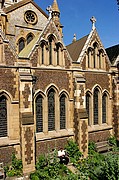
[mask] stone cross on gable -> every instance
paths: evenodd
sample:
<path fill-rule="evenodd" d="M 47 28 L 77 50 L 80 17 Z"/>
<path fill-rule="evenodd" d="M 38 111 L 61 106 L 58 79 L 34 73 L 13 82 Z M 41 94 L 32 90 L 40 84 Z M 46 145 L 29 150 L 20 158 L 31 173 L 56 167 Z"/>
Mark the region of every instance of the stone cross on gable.
<path fill-rule="evenodd" d="M 49 21 L 52 17 L 52 13 L 53 9 L 52 9 L 51 5 L 49 5 L 46 10 L 47 10 L 49 14 L 49 19 L 48 17 Z"/>
<path fill-rule="evenodd" d="M 92 18 L 90 20 L 92 23 L 92 30 L 96 29 L 95 28 L 96 19 L 93 15 Z"/>

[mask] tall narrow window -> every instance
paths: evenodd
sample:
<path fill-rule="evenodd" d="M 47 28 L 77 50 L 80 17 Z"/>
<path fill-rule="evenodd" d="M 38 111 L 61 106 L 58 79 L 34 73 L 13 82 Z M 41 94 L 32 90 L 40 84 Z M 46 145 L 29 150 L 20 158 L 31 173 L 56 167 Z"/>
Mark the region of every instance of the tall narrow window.
<path fill-rule="evenodd" d="M 52 38 L 50 36 L 49 41 L 49 63 L 51 66 L 52 62 Z"/>
<path fill-rule="evenodd" d="M 66 100 L 66 96 L 63 94 L 60 98 L 60 129 L 65 129 L 66 127 L 66 102 L 65 104 Z"/>
<path fill-rule="evenodd" d="M 86 108 L 88 116 L 88 125 L 90 125 L 90 106 L 91 106 L 90 102 L 91 98 L 89 93 L 87 93 L 86 96 Z"/>
<path fill-rule="evenodd" d="M 99 112 L 98 110 L 99 106 L 99 90 L 96 88 L 94 91 L 93 104 L 94 108 L 93 106 L 94 110 L 94 125 L 98 124 L 98 120 Z"/>
<path fill-rule="evenodd" d="M 44 43 L 41 43 L 41 63 L 44 64 L 44 45 L 45 47 Z"/>
<path fill-rule="evenodd" d="M 6 137 L 7 135 L 7 100 L 5 96 L 1 96 L 0 99 L 0 137 Z"/>
<path fill-rule="evenodd" d="M 25 47 L 25 43 L 23 38 L 22 37 L 19 41 L 19 46 L 18 44 L 19 52 Z"/>
<path fill-rule="evenodd" d="M 102 98 L 102 123 L 106 123 L 107 115 L 107 96 L 105 92 Z"/>
<path fill-rule="evenodd" d="M 56 130 L 55 129 L 55 91 L 52 89 L 51 89 L 48 94 L 48 131 Z"/>
<path fill-rule="evenodd" d="M 27 44 L 29 44 L 33 39 L 33 35 L 30 33 L 27 37 Z"/>
<path fill-rule="evenodd" d="M 94 46 L 93 58 L 94 62 L 93 60 L 93 66 L 95 69 L 96 65 L 96 54 L 95 56 L 96 50 Z"/>
<path fill-rule="evenodd" d="M 59 46 L 57 46 L 57 65 L 59 65 Z"/>
<path fill-rule="evenodd" d="M 36 100 L 36 132 L 43 132 L 43 97 L 40 95 L 39 95 Z"/>

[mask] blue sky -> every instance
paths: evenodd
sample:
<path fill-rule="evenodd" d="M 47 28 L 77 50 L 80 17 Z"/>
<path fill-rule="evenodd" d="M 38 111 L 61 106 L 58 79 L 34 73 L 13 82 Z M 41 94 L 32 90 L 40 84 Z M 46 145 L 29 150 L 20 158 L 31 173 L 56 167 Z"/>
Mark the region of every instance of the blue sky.
<path fill-rule="evenodd" d="M 66 46 L 67 45 L 71 43 L 75 32 L 77 39 L 79 39 L 84 36 L 90 33 L 92 26 L 90 19 L 94 15 L 97 21 L 96 24 L 97 31 L 105 48 L 118 44 L 119 44 L 119 13 L 117 4 L 117 0 L 57 0 L 61 14 L 60 15 L 60 21 L 63 26 L 64 26 L 63 31 L 63 35 L 64 35 L 63 39 Z M 35 0 L 36 3 L 47 13 L 46 9 L 48 5 L 52 5 L 53 1 L 54 0 Z"/>

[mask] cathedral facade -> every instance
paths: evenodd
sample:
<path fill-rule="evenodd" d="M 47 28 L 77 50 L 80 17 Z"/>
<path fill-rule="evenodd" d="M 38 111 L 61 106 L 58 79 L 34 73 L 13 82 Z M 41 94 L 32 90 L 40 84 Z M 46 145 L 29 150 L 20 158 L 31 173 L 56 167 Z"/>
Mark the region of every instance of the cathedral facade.
<path fill-rule="evenodd" d="M 111 50 L 106 51 L 102 43 L 95 27 L 95 18 L 91 17 L 92 25 L 91 33 L 76 41 L 75 35 L 72 43 L 67 46 L 64 45 L 63 40 L 62 25 L 60 22 L 60 11 L 56 0 L 54 0 L 53 4 L 47 8 L 49 15 L 46 14 L 36 3 L 31 0 L 1 0 L 0 3 L 0 161 L 6 164 L 10 162 L 12 153 L 15 152 L 18 158 L 21 158 L 23 163 L 23 172 L 28 173 L 35 170 L 35 163 L 39 155 L 43 153 L 47 153 L 55 148 L 58 149 L 65 146 L 68 140 L 72 138 L 77 142 L 80 150 L 86 158 L 88 151 L 88 141 L 101 142 L 106 141 L 111 135 L 115 135 L 119 141 L 119 79 L 118 75 L 119 65 L 119 52 L 114 60 L 110 56 Z"/>

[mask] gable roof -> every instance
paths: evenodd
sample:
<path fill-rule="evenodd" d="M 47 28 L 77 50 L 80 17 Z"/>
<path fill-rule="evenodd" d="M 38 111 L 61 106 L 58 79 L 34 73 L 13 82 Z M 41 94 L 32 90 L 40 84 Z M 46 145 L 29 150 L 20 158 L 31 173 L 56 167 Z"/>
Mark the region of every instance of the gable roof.
<path fill-rule="evenodd" d="M 31 3 L 44 15 L 47 19 L 48 17 L 48 16 L 36 3 L 32 0 L 24 0 L 20 1 L 18 3 L 14 3 L 14 4 L 8 7 L 4 8 L 4 12 L 7 13 L 8 13 L 16 9 L 25 5 L 29 3 Z"/>
<path fill-rule="evenodd" d="M 107 48 L 106 49 L 107 54 L 111 63 L 114 64 L 116 60 L 119 55 L 119 44 L 117 45 L 115 45 L 111 47 Z"/>
<path fill-rule="evenodd" d="M 87 35 L 82 38 L 72 43 L 67 46 L 66 47 L 73 61 L 77 61 L 82 50 L 84 46 L 84 44 L 85 44 L 87 39 L 89 35 Z"/>
<path fill-rule="evenodd" d="M 44 40 L 46 34 L 48 33 L 49 35 L 50 32 L 48 28 L 51 26 L 52 23 L 52 25 L 56 31 L 58 35 L 58 41 L 61 41 L 63 45 L 64 47 L 64 45 L 61 38 L 60 37 L 59 32 L 56 26 L 55 25 L 55 24 L 52 20 L 51 18 L 47 23 L 42 32 L 41 33 L 41 34 L 36 35 L 34 39 L 18 54 L 19 59 L 20 58 L 27 58 L 25 59 L 30 58 L 31 55 L 35 48 L 40 42 L 42 40 Z"/>

